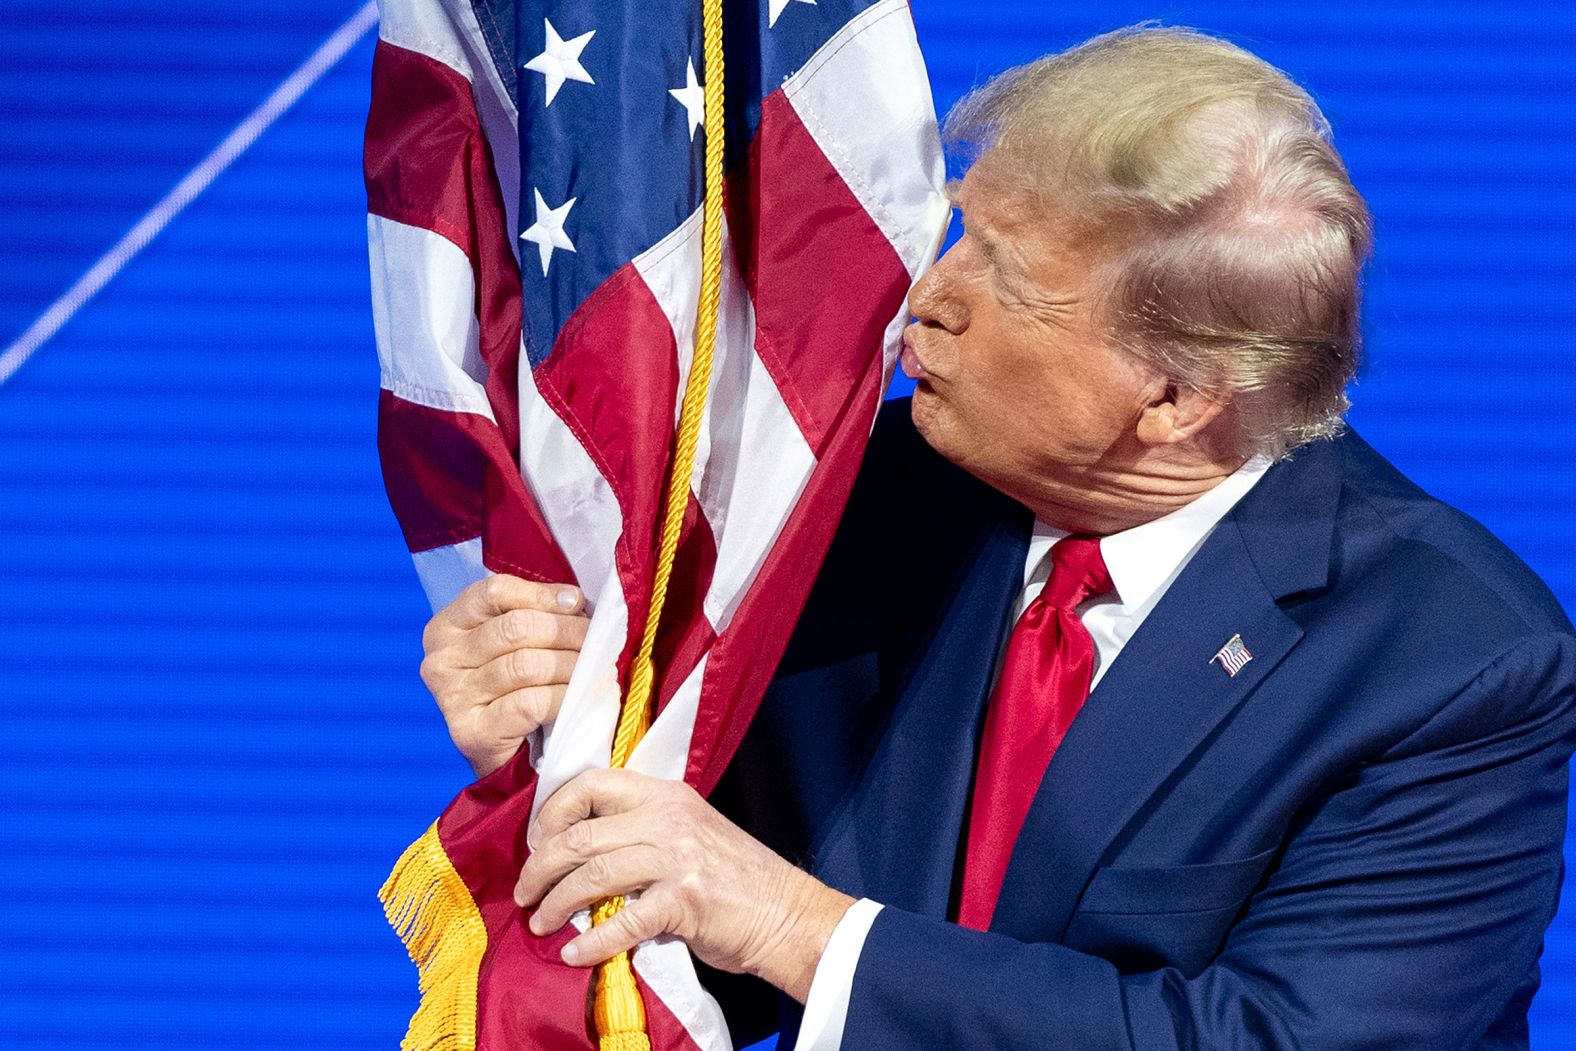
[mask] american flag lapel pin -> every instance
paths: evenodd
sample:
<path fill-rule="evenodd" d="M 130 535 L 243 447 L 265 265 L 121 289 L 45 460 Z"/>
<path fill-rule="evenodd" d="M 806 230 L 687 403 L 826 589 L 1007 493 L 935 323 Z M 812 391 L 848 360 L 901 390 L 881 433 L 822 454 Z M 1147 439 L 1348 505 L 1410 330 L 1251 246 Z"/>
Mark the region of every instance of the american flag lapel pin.
<path fill-rule="evenodd" d="M 1218 663 L 1231 677 L 1235 677 L 1254 657 L 1243 642 L 1240 634 L 1234 634 L 1231 638 L 1211 659 L 1211 663 Z"/>

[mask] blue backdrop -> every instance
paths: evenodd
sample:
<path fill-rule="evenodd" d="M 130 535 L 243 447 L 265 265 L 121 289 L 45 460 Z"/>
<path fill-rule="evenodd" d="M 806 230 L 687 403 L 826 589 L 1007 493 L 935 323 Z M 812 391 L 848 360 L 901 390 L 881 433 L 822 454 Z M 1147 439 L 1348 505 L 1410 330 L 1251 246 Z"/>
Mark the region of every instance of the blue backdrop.
<path fill-rule="evenodd" d="M 390 863 L 467 778 L 415 673 L 426 610 L 380 487 L 373 437 L 377 374 L 369 316 L 359 152 L 372 46 L 365 38 L 0 388 L 0 806 L 6 822 L 0 861 L 0 1046 L 8 1048 L 393 1048 L 415 1003 L 415 976 L 373 897 Z M 1576 215 L 1576 6 L 1540 3 L 1064 2 L 914 0 L 940 107 L 992 71 L 1115 26 L 1153 17 L 1224 32 L 1292 72 L 1319 97 L 1377 218 L 1378 248 L 1368 287 L 1369 368 L 1354 393 L 1356 426 L 1421 484 L 1485 521 L 1576 609 L 1576 371 L 1571 368 Z M 105 0 L 89 9 L 47 0 L 6 0 L 0 19 L 0 347 L 5 347 L 357 8 L 354 0 L 272 0 L 267 6 L 192 0 Z M 1568 907 L 1550 932 L 1533 1020 L 1537 1048 L 1576 1047 L 1576 924 Z"/>

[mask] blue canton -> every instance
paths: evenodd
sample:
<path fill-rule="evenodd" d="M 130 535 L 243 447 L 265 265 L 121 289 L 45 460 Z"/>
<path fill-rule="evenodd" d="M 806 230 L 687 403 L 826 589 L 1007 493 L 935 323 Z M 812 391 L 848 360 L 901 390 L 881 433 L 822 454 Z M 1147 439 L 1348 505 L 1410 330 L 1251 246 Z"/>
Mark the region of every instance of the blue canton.
<path fill-rule="evenodd" d="M 699 0 L 597 0 L 587 3 L 477 3 L 473 4 L 495 50 L 513 48 L 511 76 L 518 104 L 522 174 L 519 216 L 525 347 L 532 368 L 546 359 L 561 328 L 576 309 L 615 272 L 667 235 L 700 206 L 703 194 L 704 128 L 692 130 L 690 67 L 704 84 Z M 724 0 L 729 170 L 739 167 L 759 124 L 761 102 L 857 13 L 870 5 L 869 0 Z M 502 27 L 512 12 L 512 41 Z"/>

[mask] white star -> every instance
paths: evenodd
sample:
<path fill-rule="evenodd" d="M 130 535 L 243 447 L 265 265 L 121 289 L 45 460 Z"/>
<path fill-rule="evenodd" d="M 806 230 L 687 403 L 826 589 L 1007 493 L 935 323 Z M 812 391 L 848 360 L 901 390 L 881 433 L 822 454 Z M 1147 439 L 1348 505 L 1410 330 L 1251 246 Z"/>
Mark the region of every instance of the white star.
<path fill-rule="evenodd" d="M 543 276 L 547 275 L 553 251 L 560 248 L 575 253 L 575 247 L 563 228 L 570 210 L 575 204 L 578 198 L 571 198 L 558 208 L 549 208 L 539 190 L 533 188 L 535 196 L 536 219 L 533 225 L 521 234 L 521 239 L 538 244 Z"/>
<path fill-rule="evenodd" d="M 686 108 L 688 118 L 690 139 L 693 143 L 696 130 L 705 123 L 704 87 L 698 83 L 692 57 L 687 66 L 686 86 L 680 88 L 670 89 L 668 93 Z"/>
<path fill-rule="evenodd" d="M 581 53 L 596 31 L 592 30 L 567 41 L 563 40 L 549 20 L 545 19 L 546 43 L 544 51 L 525 64 L 523 68 L 544 74 L 547 99 L 543 106 L 549 106 L 566 80 L 595 84 L 594 80 L 579 61 Z"/>
<path fill-rule="evenodd" d="M 769 28 L 774 27 L 777 20 L 784 10 L 789 5 L 790 0 L 768 0 L 769 14 Z M 814 5 L 817 0 L 794 0 L 794 2 L 799 2 Z"/>

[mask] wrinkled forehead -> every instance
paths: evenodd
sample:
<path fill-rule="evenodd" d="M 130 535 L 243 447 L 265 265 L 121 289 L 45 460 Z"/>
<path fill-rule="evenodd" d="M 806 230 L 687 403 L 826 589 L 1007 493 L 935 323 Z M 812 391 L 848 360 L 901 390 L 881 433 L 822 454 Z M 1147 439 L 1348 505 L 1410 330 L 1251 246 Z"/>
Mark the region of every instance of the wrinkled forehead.
<path fill-rule="evenodd" d="M 1013 162 L 1011 156 L 991 149 L 980 156 L 961 179 L 950 180 L 945 191 L 953 206 L 962 210 L 968 226 L 1020 244 L 1020 248 L 1031 253 L 1048 249 L 1058 254 L 1074 250 L 1083 255 L 1103 255 L 1130 243 L 1137 231 L 1131 217 L 1101 206 L 1083 194 L 1042 178 L 1036 179 Z"/>

